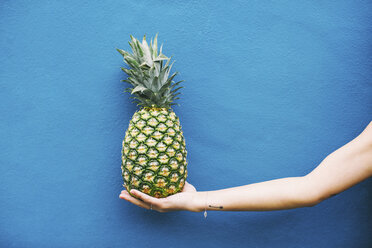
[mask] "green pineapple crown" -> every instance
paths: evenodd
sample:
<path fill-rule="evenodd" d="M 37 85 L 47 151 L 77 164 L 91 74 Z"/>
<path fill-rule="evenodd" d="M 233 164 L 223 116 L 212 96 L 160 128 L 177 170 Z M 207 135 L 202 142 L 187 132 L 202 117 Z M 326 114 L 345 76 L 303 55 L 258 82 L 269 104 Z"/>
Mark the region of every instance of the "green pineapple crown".
<path fill-rule="evenodd" d="M 170 64 L 171 57 L 170 59 L 162 53 L 162 44 L 158 52 L 157 35 L 155 37 L 153 41 L 151 38 L 150 46 L 146 40 L 146 36 L 144 36 L 142 42 L 135 38 L 131 35 L 131 40 L 129 44 L 132 50 L 132 53 L 119 49 L 116 50 L 124 57 L 124 61 L 129 67 L 129 69 L 121 67 L 121 68 L 128 76 L 127 80 L 121 80 L 128 83 L 132 86 L 125 89 L 125 92 L 129 92 L 134 96 L 130 97 L 136 100 L 139 106 L 151 108 L 171 108 L 172 105 L 176 105 L 178 104 L 173 102 L 178 99 L 180 92 L 176 92 L 183 87 L 178 85 L 183 81 L 174 82 L 173 79 L 179 72 L 175 72 L 170 76 L 170 71 L 174 62 Z"/>

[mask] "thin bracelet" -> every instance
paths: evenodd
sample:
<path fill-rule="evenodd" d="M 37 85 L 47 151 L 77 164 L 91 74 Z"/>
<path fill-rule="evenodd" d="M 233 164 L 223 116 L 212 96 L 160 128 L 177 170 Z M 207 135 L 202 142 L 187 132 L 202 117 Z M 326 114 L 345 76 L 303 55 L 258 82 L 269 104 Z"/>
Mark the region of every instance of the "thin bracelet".
<path fill-rule="evenodd" d="M 206 193 L 205 207 L 204 216 L 205 220 L 207 217 L 207 209 L 206 211 L 207 207 L 207 203 L 208 195 L 208 190 Z"/>

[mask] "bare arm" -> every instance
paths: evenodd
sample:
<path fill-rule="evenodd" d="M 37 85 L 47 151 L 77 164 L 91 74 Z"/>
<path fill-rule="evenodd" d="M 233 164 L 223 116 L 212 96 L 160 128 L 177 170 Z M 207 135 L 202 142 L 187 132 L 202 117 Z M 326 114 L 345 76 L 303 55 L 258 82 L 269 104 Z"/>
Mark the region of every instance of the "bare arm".
<path fill-rule="evenodd" d="M 152 208 L 161 212 L 176 210 L 202 211 L 206 208 L 210 210 L 243 211 L 259 211 L 288 209 L 315 205 L 323 200 L 343 191 L 364 180 L 372 175 L 372 121 L 360 135 L 350 142 L 329 155 L 323 160 L 319 166 L 306 176 L 279 179 L 237 187 L 214 191 L 202 192 L 196 192 L 192 185 L 187 185 L 185 192 L 177 194 L 167 198 L 161 199 L 157 199 L 136 191 L 132 193 L 143 201 L 140 201 L 130 196 L 126 191 L 122 191 L 120 198 L 125 199 L 135 204 L 145 208 Z"/>

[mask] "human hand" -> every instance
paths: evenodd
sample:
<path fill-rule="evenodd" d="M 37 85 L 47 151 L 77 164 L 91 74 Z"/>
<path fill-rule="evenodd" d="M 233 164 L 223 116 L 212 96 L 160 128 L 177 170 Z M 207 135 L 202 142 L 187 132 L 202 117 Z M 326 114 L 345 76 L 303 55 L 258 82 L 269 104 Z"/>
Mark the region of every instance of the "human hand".
<path fill-rule="evenodd" d="M 131 189 L 130 193 L 136 197 L 131 196 L 126 190 L 121 191 L 119 198 L 126 200 L 140 207 L 147 209 L 155 210 L 159 212 L 164 212 L 186 210 L 196 212 L 200 211 L 194 206 L 197 191 L 194 186 L 186 182 L 182 191 L 182 192 L 175 194 L 165 198 L 158 198 L 152 197 L 137 190 Z"/>

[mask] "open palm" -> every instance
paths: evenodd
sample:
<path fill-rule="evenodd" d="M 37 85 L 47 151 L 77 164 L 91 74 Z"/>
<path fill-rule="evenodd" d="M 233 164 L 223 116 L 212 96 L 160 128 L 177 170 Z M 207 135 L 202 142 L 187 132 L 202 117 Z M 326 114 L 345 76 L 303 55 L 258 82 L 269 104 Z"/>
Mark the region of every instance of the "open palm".
<path fill-rule="evenodd" d="M 172 195 L 166 198 L 159 198 L 152 197 L 137 190 L 131 190 L 130 194 L 125 190 L 121 191 L 120 198 L 128 201 L 140 207 L 147 209 L 155 210 L 159 212 L 166 212 L 171 211 L 184 210 L 195 211 L 191 206 L 195 196 L 196 190 L 194 186 L 186 182 L 182 192 Z"/>

